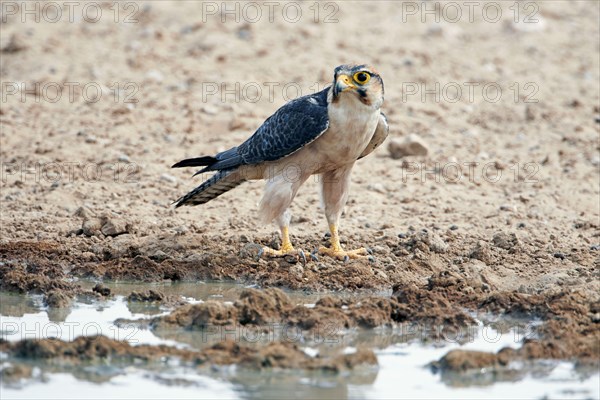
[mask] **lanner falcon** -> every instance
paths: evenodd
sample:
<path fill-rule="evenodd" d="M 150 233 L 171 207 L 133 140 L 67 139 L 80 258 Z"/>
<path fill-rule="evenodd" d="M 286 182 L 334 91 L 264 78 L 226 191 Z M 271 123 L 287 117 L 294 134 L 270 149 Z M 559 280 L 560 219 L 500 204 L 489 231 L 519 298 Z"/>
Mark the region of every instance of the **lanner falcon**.
<path fill-rule="evenodd" d="M 367 249 L 344 250 L 340 243 L 338 228 L 340 216 L 347 200 L 351 171 L 356 161 L 374 151 L 386 138 L 389 130 L 386 118 L 380 110 L 384 99 L 384 85 L 381 77 L 374 69 L 366 65 L 342 65 L 334 69 L 334 84 L 317 93 L 300 97 L 285 104 L 263 123 L 253 135 L 240 145 L 212 156 L 205 156 L 179 161 L 172 168 L 204 166 L 197 174 L 212 171 L 217 171 L 212 177 L 193 190 L 176 201 L 176 206 L 204 204 L 248 180 L 263 179 L 267 181 L 259 212 L 263 222 L 269 223 L 275 219 L 281 231 L 282 244 L 279 250 L 264 247 L 260 253 L 274 257 L 301 254 L 292 245 L 289 235 L 290 214 L 288 209 L 301 185 L 313 174 L 320 174 L 322 201 L 331 234 L 330 240 L 331 248 L 319 247 L 319 253 L 343 260 L 368 256 Z"/>

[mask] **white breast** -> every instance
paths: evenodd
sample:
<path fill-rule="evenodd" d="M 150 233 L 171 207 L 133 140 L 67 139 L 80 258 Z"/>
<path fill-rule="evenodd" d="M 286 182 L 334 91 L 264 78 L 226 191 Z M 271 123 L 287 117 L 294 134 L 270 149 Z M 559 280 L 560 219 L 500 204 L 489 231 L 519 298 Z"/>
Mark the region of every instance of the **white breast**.
<path fill-rule="evenodd" d="M 341 165 L 356 161 L 371 140 L 379 120 L 380 110 L 363 104 L 354 96 L 341 96 L 338 102 L 333 103 L 328 107 L 329 121 L 329 128 L 327 132 L 315 142 L 318 152 L 322 154 L 329 163 Z"/>

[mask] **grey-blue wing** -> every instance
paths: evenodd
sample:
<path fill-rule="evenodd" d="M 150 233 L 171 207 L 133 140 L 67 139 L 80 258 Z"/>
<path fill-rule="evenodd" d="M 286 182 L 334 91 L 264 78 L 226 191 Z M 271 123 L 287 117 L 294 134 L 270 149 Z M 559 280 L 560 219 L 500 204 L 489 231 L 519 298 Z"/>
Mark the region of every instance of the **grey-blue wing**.
<path fill-rule="evenodd" d="M 241 157 L 244 164 L 253 164 L 280 159 L 293 153 L 315 140 L 327 130 L 329 123 L 327 108 L 327 89 L 312 95 L 304 96 L 289 102 L 281 108 L 264 122 L 262 126 L 248 140 L 238 147 L 237 152 Z"/>
<path fill-rule="evenodd" d="M 274 161 L 294 153 L 319 137 L 327 130 L 329 123 L 327 108 L 327 97 L 328 87 L 322 91 L 311 95 L 304 96 L 289 102 L 283 106 L 264 122 L 252 136 L 240 145 L 220 153 L 212 158 L 213 162 L 198 165 L 209 165 L 197 173 L 235 168 L 239 166 L 257 164 L 267 161 Z"/>

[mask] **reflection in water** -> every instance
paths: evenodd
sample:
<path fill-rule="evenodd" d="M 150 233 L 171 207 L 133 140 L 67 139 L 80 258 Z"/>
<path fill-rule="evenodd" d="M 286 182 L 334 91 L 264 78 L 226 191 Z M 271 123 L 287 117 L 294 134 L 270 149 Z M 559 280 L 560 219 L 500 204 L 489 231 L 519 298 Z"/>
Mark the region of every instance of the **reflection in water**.
<path fill-rule="evenodd" d="M 423 341 L 427 333 L 412 326 L 366 330 L 353 329 L 326 343 L 299 337 L 296 343 L 311 355 L 330 356 L 361 346 L 375 349 L 379 364 L 379 369 L 365 367 L 338 375 L 312 371 L 251 371 L 229 366 L 209 369 L 169 362 L 145 365 L 118 363 L 85 365 L 75 368 L 57 364 L 0 358 L 0 369 L 26 372 L 14 379 L 5 379 L 9 374 L 2 373 L 2 398 L 69 398 L 93 397 L 196 398 L 209 397 L 259 399 L 312 398 L 449 398 L 516 397 L 524 398 L 557 397 L 566 398 L 599 397 L 600 374 L 596 371 L 577 372 L 569 362 L 516 363 L 506 370 L 475 371 L 467 374 L 432 373 L 427 364 L 440 358 L 452 349 L 496 351 L 505 346 L 518 347 L 524 336 L 522 329 L 540 322 L 525 323 L 503 319 L 467 332 L 458 340 Z M 221 339 L 217 336 L 207 337 L 206 332 L 177 329 L 155 332 L 142 328 L 148 325 L 134 322 L 167 312 L 166 308 L 153 304 L 128 303 L 123 296 L 147 286 L 114 284 L 108 285 L 116 296 L 109 300 L 78 302 L 70 309 L 48 310 L 42 305 L 41 297 L 0 293 L 0 330 L 2 339 L 18 340 L 24 337 L 60 337 L 68 341 L 79 335 L 103 334 L 115 339 L 131 340 L 135 343 L 163 344 L 201 348 Z M 196 301 L 211 299 L 234 302 L 243 286 L 218 284 L 190 285 L 161 285 L 159 289 L 166 294 L 181 294 Z M 318 301 L 318 296 L 292 292 L 291 297 L 299 304 L 310 304 Z M 118 319 L 128 320 L 128 324 L 118 325 L 113 322 Z M 267 336 L 266 340 L 274 340 L 275 336 Z"/>

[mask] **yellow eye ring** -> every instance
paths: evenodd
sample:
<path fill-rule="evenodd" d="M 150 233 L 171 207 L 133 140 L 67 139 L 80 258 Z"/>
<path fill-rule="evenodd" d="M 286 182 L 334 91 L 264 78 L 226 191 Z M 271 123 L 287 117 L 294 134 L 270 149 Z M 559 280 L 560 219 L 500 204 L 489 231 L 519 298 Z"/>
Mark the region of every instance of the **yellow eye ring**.
<path fill-rule="evenodd" d="M 368 72 L 362 71 L 358 71 L 360 72 L 355 73 L 353 77 L 354 81 L 355 81 L 360 84 L 363 85 L 369 82 L 371 76 Z"/>

